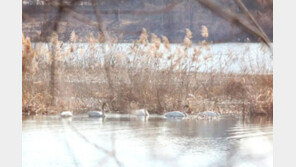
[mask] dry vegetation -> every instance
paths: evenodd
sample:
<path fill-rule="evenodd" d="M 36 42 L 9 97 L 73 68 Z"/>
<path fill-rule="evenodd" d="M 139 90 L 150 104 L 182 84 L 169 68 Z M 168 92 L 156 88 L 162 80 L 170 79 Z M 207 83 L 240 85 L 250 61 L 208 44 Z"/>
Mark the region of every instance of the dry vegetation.
<path fill-rule="evenodd" d="M 99 109 L 103 101 L 107 103 L 110 111 L 115 112 L 126 113 L 135 108 L 146 108 L 151 113 L 161 113 L 172 110 L 185 110 L 191 114 L 206 110 L 217 110 L 223 113 L 242 112 L 254 114 L 262 114 L 273 115 L 273 74 L 253 74 L 248 72 L 239 74 L 227 73 L 210 68 L 203 72 L 198 72 L 200 67 L 212 63 L 214 57 L 220 55 L 203 54 L 203 50 L 210 50 L 211 46 L 206 40 L 209 35 L 207 27 L 203 26 L 200 34 L 206 39 L 194 47 L 192 43 L 192 32 L 187 28 L 183 44 L 173 50 L 166 36 L 160 38 L 154 34 L 150 34 L 144 29 L 139 38 L 127 50 L 119 49 L 116 38 L 102 44 L 101 36 L 96 37 L 91 33 L 86 47 L 79 42 L 79 38 L 72 31 L 71 36 L 71 42 L 66 44 L 58 40 L 58 35 L 54 33 L 50 44 L 32 45 L 29 38 L 23 37 L 22 43 L 23 47 L 22 57 L 23 63 L 23 79 L 22 83 L 23 109 L 23 114 L 53 114 L 63 110 L 72 110 L 77 113 L 93 109 Z M 52 61 L 51 57 L 54 53 L 56 62 L 55 77 L 55 89 L 53 98 L 50 93 L 50 70 Z M 227 62 L 235 61 L 230 53 Z M 195 48 L 193 53 L 188 52 L 188 48 Z M 229 67 L 225 63 L 221 69 Z M 81 59 L 77 60 L 77 54 Z M 54 97 L 53 104 L 51 101 Z"/>

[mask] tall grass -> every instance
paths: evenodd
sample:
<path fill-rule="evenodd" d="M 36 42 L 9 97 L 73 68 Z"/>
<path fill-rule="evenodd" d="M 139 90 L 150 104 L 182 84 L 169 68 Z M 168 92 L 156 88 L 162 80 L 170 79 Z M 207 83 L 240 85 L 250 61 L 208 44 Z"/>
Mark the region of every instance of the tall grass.
<path fill-rule="evenodd" d="M 31 44 L 30 39 L 23 36 L 23 50 L 22 54 L 23 64 L 23 114 L 48 114 L 63 110 L 72 110 L 76 112 L 82 112 L 92 109 L 99 109 L 102 102 L 106 102 L 112 112 L 128 113 L 131 109 L 146 108 L 151 113 L 161 113 L 172 110 L 184 110 L 188 113 L 192 114 L 207 110 L 216 110 L 223 113 L 236 112 L 242 112 L 256 114 L 267 114 L 272 115 L 273 95 L 273 74 L 266 74 L 267 68 L 258 61 L 257 72 L 245 71 L 238 73 L 229 72 L 232 64 L 239 61 L 230 50 L 228 55 L 210 54 L 211 44 L 206 39 L 210 34 L 204 25 L 200 31 L 205 40 L 196 45 L 191 40 L 193 35 L 190 30 L 186 29 L 183 45 L 173 46 L 165 36 L 159 37 L 154 34 L 149 34 L 144 28 L 138 40 L 134 41 L 128 48 L 123 49 L 115 38 L 103 44 L 100 36 L 95 37 L 94 33 L 90 33 L 87 45 L 79 43 L 80 39 L 73 31 L 71 35 L 71 40 L 68 44 L 58 40 L 58 35 L 54 34 L 50 43 L 44 44 Z M 50 71 L 53 53 L 56 61 L 55 72 L 55 102 L 53 106 L 50 102 L 51 98 L 50 89 Z"/>

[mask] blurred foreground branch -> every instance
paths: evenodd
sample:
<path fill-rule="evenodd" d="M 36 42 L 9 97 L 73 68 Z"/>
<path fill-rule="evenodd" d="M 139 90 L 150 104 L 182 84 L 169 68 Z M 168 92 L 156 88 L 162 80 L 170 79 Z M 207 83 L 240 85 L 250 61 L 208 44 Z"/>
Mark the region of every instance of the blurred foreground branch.
<path fill-rule="evenodd" d="M 237 16 L 236 14 L 230 11 L 225 9 L 221 6 L 215 3 L 208 0 L 195 0 L 197 1 L 204 6 L 209 9 L 213 12 L 227 21 L 238 26 L 247 32 L 248 32 L 256 37 L 257 37 L 260 39 L 271 49 L 270 41 L 263 31 L 263 34 L 261 30 L 256 27 L 253 26 L 249 24 L 247 20 L 242 18 L 242 17 Z M 246 12 L 248 12 L 246 8 L 244 6 L 243 4 L 240 4 L 242 8 L 244 8 L 246 9 L 242 9 Z"/>

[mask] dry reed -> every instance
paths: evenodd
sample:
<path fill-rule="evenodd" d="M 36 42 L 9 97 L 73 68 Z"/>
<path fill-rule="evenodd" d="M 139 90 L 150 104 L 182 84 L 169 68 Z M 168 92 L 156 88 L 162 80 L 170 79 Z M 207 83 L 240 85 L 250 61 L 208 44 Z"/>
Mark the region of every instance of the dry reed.
<path fill-rule="evenodd" d="M 23 48 L 22 56 L 23 62 L 23 114 L 49 114 L 62 110 L 72 110 L 76 112 L 82 112 L 92 109 L 99 109 L 102 102 L 108 103 L 112 112 L 126 113 L 135 108 L 147 108 L 150 113 L 161 113 L 172 110 L 182 110 L 186 108 L 186 112 L 193 114 L 205 110 L 217 110 L 224 113 L 245 111 L 254 114 L 265 114 L 272 115 L 273 93 L 272 74 L 254 74 L 246 72 L 240 74 L 226 73 L 222 70 L 227 68 L 228 64 L 219 64 L 221 72 L 207 65 L 212 64 L 214 57 L 220 55 L 206 54 L 202 53 L 211 49 L 211 45 L 205 40 L 197 45 L 192 45 L 192 34 L 190 30 L 186 29 L 183 45 L 173 49 L 167 37 L 163 36 L 160 38 L 154 34 L 150 34 L 150 41 L 148 31 L 143 28 L 142 35 L 127 49 L 122 49 L 115 39 L 103 44 L 99 34 L 97 38 L 92 32 L 89 36 L 88 47 L 78 42 L 80 38 L 72 31 L 70 43 L 66 44 L 58 40 L 58 35 L 54 33 L 51 43 L 32 46 L 30 39 L 24 37 L 22 42 Z M 56 101 L 54 106 L 50 106 L 50 69 L 52 61 L 50 57 L 54 53 L 51 49 L 54 44 L 55 49 L 56 70 L 55 91 Z M 207 27 L 202 25 L 201 34 L 206 40 L 209 34 Z M 226 62 L 236 61 L 230 53 Z M 200 67 L 206 68 L 206 72 L 199 72 Z M 189 48 L 193 48 L 193 53 L 188 52 Z"/>

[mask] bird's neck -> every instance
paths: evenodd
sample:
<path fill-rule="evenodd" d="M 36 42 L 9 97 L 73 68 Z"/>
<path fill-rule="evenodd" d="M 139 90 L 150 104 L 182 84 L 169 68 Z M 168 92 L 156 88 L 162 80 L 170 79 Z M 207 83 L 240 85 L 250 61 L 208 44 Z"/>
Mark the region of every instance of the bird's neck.
<path fill-rule="evenodd" d="M 103 103 L 102 108 L 102 114 L 105 115 L 105 105 Z"/>

